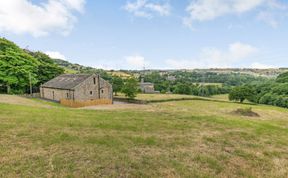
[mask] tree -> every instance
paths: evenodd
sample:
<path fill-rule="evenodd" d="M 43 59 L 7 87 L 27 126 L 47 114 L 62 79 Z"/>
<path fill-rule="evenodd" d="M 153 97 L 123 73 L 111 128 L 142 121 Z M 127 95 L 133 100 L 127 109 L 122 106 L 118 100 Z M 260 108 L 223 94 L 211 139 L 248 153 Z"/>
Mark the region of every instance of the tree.
<path fill-rule="evenodd" d="M 22 93 L 29 87 L 29 83 L 36 84 L 38 81 L 37 75 L 39 63 L 39 61 L 21 49 L 13 43 L 5 39 L 0 38 L 0 84 L 7 86 L 7 93 Z"/>
<path fill-rule="evenodd" d="M 250 100 L 253 95 L 253 93 L 251 89 L 249 87 L 245 86 L 239 86 L 241 87 L 236 87 L 231 90 L 229 94 L 229 100 L 232 101 L 232 100 L 237 101 L 241 101 L 239 102 L 243 103 L 245 99 Z"/>
<path fill-rule="evenodd" d="M 41 52 L 36 52 L 26 51 L 30 54 L 40 62 L 39 66 L 38 67 L 38 71 L 37 76 L 38 74 L 38 80 L 39 80 L 37 85 L 39 86 L 39 85 L 44 83 L 64 73 L 64 69 L 63 68 L 58 66 L 49 56 Z"/>
<path fill-rule="evenodd" d="M 123 86 L 122 91 L 125 95 L 127 97 L 130 99 L 134 99 L 136 97 L 138 89 L 138 83 L 136 79 L 134 78 L 130 78 L 128 79 L 127 79 Z"/>
<path fill-rule="evenodd" d="M 117 96 L 117 92 L 120 92 L 121 91 L 124 84 L 123 79 L 121 77 L 117 76 L 113 76 L 112 79 L 113 91 L 115 92 L 115 96 Z"/>
<path fill-rule="evenodd" d="M 174 93 L 179 94 L 187 94 L 187 95 L 191 94 L 191 88 L 188 84 L 178 83 L 175 88 Z"/>
<path fill-rule="evenodd" d="M 210 95 L 209 91 L 207 87 L 203 85 L 200 85 L 198 88 L 198 95 L 201 96 L 210 96 Z"/>
<path fill-rule="evenodd" d="M 288 83 L 288 72 L 284 73 L 283 73 L 278 76 L 276 80 L 277 82 L 282 83 Z"/>
<path fill-rule="evenodd" d="M 2 86 L 2 91 L 4 85 L 7 89 L 7 93 L 14 93 L 14 94 L 26 92 L 30 85 L 30 81 L 34 87 L 39 87 L 40 83 L 44 83 L 61 74 L 64 73 L 64 69 L 55 64 L 53 60 L 47 55 L 41 52 L 32 52 L 28 50 L 24 50 L 20 48 L 14 43 L 3 38 L 0 38 L 0 86 Z"/>

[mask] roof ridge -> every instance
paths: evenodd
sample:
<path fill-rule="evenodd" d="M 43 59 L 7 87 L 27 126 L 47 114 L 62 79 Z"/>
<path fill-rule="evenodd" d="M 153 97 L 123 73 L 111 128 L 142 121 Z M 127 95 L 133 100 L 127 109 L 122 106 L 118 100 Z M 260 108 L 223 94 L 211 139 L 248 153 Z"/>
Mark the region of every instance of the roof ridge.
<path fill-rule="evenodd" d="M 80 84 L 90 77 L 94 75 L 100 75 L 98 74 L 63 74 L 59 76 L 58 76 L 51 80 L 43 84 L 42 87 L 52 88 L 63 89 L 72 89 Z"/>

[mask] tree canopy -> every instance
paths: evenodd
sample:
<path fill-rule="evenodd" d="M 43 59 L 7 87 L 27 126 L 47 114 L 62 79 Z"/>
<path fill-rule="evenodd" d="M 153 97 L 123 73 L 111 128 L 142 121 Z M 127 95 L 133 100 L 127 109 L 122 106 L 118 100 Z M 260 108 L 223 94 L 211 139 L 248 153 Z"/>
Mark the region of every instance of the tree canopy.
<path fill-rule="evenodd" d="M 29 88 L 30 83 L 35 86 L 39 86 L 40 84 L 45 82 L 49 80 L 62 73 L 64 70 L 56 65 L 48 56 L 44 54 L 39 52 L 33 53 L 34 52 L 29 52 L 20 48 L 14 43 L 3 38 L 0 38 L 0 84 L 6 86 L 8 93 L 22 93 L 26 92 L 27 88 Z"/>
<path fill-rule="evenodd" d="M 229 94 L 229 100 L 240 101 L 241 103 L 244 102 L 245 99 L 249 100 L 252 97 L 253 93 L 253 92 L 249 87 L 245 86 L 241 86 L 233 88 Z"/>
<path fill-rule="evenodd" d="M 284 73 L 283 73 L 278 76 L 276 80 L 277 82 L 282 83 L 288 83 L 288 72 Z"/>
<path fill-rule="evenodd" d="M 127 97 L 130 99 L 134 99 L 137 95 L 138 89 L 138 81 L 134 78 L 131 78 L 127 79 L 124 83 L 123 88 L 122 86 L 122 91 L 125 95 Z"/>

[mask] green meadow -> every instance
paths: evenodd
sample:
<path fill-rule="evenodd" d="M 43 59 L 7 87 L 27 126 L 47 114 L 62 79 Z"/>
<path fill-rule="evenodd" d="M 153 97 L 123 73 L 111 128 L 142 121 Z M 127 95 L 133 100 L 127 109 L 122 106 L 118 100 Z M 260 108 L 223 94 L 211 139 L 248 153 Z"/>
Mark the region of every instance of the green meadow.
<path fill-rule="evenodd" d="M 282 177 L 288 177 L 288 110 L 280 108 L 268 106 L 232 103 L 224 100 L 225 96 L 216 97 L 212 100 L 171 101 L 123 108 L 99 109 L 73 109 L 67 108 L 41 100 L 29 99 L 6 95 L 0 97 L 0 177 L 156 177 Z M 235 109 L 252 107 L 253 112 L 257 113 L 260 117 L 250 117 L 234 114 Z M 145 95 L 150 99 L 152 96 Z"/>

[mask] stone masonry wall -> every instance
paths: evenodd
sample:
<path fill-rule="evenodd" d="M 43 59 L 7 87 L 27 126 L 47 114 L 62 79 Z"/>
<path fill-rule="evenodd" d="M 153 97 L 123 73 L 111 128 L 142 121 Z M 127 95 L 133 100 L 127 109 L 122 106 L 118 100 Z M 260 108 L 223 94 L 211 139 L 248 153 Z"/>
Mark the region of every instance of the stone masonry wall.
<path fill-rule="evenodd" d="M 100 99 L 111 99 L 112 101 L 112 86 L 106 81 L 101 78 L 100 79 L 99 83 L 98 81 L 98 77 L 97 75 L 93 75 L 87 79 L 82 83 L 79 85 L 75 87 L 75 91 L 74 96 L 75 96 L 75 100 L 82 101 Z M 94 81 L 94 77 L 95 79 L 95 84 Z"/>
<path fill-rule="evenodd" d="M 65 90 L 56 89 L 48 88 L 41 88 L 40 91 L 41 97 L 47 99 L 51 100 L 60 101 L 62 99 L 73 99 L 73 91 Z"/>

